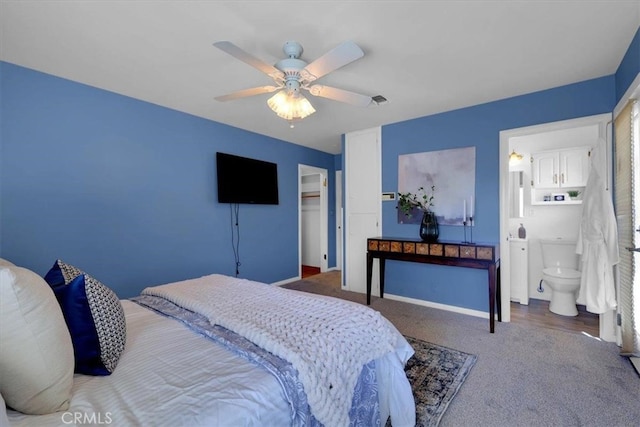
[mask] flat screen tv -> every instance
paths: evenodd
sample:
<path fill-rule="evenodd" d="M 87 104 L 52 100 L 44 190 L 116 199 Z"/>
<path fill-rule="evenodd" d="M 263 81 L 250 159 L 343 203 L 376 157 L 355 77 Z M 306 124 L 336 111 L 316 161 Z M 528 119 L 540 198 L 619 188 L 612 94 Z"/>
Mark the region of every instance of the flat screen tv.
<path fill-rule="evenodd" d="M 259 204 L 279 205 L 278 191 L 277 164 L 265 161 L 218 152 L 216 154 L 218 201 L 220 203 Z"/>

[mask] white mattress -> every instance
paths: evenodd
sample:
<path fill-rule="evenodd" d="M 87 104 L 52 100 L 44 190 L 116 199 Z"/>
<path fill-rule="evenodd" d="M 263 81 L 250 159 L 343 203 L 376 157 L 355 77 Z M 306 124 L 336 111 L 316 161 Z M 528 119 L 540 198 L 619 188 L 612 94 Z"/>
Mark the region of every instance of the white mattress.
<path fill-rule="evenodd" d="M 196 334 L 181 323 L 157 314 L 130 301 L 122 300 L 127 320 L 127 341 L 125 350 L 114 373 L 104 378 L 75 374 L 70 409 L 66 412 L 37 416 L 28 416 L 9 410 L 8 415 L 12 426 L 70 426 L 75 416 L 80 422 L 76 425 L 155 426 L 286 426 L 290 424 L 290 409 L 283 396 L 281 387 L 274 376 L 257 366 L 238 357 L 224 348 Z M 87 422 L 91 416 L 94 422 Z"/>

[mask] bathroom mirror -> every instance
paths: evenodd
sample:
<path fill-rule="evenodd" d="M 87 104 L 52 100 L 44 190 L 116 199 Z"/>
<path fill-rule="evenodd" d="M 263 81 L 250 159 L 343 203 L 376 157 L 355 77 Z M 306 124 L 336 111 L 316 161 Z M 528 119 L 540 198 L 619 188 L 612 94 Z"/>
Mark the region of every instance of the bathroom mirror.
<path fill-rule="evenodd" d="M 510 173 L 509 186 L 510 190 L 509 195 L 510 198 L 509 203 L 509 214 L 511 218 L 522 218 L 524 215 L 524 177 L 522 171 L 514 171 Z"/>

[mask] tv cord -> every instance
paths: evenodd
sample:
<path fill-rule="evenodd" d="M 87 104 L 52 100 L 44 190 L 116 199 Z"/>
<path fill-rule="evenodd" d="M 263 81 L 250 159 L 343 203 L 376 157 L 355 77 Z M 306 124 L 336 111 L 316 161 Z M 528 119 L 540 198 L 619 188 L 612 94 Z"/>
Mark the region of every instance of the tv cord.
<path fill-rule="evenodd" d="M 238 277 L 240 273 L 240 264 L 241 266 L 239 251 L 240 236 L 239 223 L 239 203 L 230 204 L 231 218 L 231 234 L 232 246 L 234 254 L 235 264 L 235 277 Z M 238 232 L 234 233 L 234 226 L 237 231 Z"/>

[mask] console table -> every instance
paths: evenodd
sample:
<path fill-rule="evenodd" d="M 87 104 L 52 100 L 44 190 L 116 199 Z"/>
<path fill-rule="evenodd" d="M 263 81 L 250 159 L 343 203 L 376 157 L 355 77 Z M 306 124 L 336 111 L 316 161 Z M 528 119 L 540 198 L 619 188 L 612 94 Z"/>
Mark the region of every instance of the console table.
<path fill-rule="evenodd" d="M 498 244 L 468 243 L 449 241 L 441 241 L 430 243 L 418 239 L 386 237 L 367 238 L 367 305 L 370 305 L 373 260 L 378 257 L 380 269 L 380 298 L 383 298 L 384 290 L 385 264 L 386 259 L 481 269 L 488 270 L 489 313 L 490 333 L 494 333 L 494 320 L 497 300 L 498 321 L 501 321 L 500 282 L 499 271 L 500 261 Z"/>

